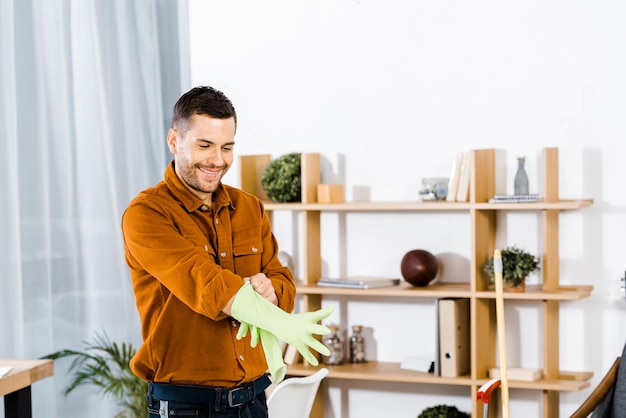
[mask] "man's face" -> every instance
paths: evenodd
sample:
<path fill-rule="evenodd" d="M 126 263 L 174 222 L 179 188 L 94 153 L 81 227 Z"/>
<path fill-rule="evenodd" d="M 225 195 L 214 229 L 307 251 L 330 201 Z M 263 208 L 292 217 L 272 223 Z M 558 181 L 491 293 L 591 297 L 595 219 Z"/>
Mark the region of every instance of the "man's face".
<path fill-rule="evenodd" d="M 193 115 L 188 122 L 188 129 L 184 132 L 174 129 L 169 129 L 167 141 L 169 149 L 174 155 L 176 173 L 189 190 L 206 203 L 211 203 L 211 194 L 217 190 L 220 180 L 230 167 L 233 161 L 234 138 L 236 129 L 234 118 L 224 119 L 218 119 L 203 115 Z"/>

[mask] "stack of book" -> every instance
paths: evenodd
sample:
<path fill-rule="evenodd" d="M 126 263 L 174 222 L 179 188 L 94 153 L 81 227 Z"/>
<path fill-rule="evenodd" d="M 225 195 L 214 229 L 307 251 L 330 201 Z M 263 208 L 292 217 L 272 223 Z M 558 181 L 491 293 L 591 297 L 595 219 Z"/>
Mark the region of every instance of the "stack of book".
<path fill-rule="evenodd" d="M 526 195 L 516 194 L 509 195 L 503 194 L 497 194 L 489 200 L 489 203 L 527 203 L 536 202 L 540 200 L 539 194 L 524 194 Z"/>
<path fill-rule="evenodd" d="M 350 288 L 367 289 L 392 286 L 398 285 L 401 279 L 395 278 L 367 277 L 357 276 L 359 277 L 339 278 L 330 278 L 322 277 L 317 282 L 317 286 L 332 287 L 339 287 Z"/>

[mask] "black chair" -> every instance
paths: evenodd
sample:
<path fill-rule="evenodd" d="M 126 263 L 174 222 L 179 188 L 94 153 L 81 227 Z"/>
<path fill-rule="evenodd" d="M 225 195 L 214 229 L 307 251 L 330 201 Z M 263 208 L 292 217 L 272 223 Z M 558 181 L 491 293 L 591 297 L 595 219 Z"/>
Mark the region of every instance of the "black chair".
<path fill-rule="evenodd" d="M 621 356 L 616 359 L 612 366 L 592 393 L 574 413 L 570 418 L 585 418 L 591 415 L 592 418 L 626 418 L 626 361 L 622 362 L 621 360 L 626 354 L 626 345 L 625 345 Z"/>

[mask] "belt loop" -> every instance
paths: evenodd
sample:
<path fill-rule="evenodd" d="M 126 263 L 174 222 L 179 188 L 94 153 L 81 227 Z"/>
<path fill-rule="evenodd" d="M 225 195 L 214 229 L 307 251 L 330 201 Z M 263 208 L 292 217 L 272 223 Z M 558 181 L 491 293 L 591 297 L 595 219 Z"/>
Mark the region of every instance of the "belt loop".
<path fill-rule="evenodd" d="M 160 403 L 159 414 L 160 418 L 169 418 L 169 401 L 165 401 L 161 400 Z"/>
<path fill-rule="evenodd" d="M 247 389 L 248 393 L 248 403 L 256 398 L 255 384 L 254 380 L 250 386 L 249 384 Z"/>
<path fill-rule="evenodd" d="M 150 382 L 148 388 L 147 399 L 149 404 L 151 404 L 153 399 L 152 393 L 153 395 L 154 386 L 152 382 Z"/>
<path fill-rule="evenodd" d="M 218 412 L 221 410 L 222 396 L 222 388 L 218 387 L 215 389 L 216 396 L 214 404 L 215 404 L 214 407 L 215 411 Z"/>

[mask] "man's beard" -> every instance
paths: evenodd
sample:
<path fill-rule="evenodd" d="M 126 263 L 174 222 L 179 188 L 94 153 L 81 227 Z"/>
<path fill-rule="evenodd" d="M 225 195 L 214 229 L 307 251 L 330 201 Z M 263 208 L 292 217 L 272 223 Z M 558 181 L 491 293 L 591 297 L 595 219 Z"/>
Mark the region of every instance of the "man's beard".
<path fill-rule="evenodd" d="M 219 168 L 222 172 L 219 178 L 216 178 L 215 181 L 208 182 L 204 182 L 200 180 L 196 174 L 197 171 L 200 171 L 198 167 L 194 165 L 195 166 L 186 166 L 181 174 L 182 179 L 186 183 L 188 187 L 201 193 L 214 193 L 219 187 L 220 182 L 222 178 L 226 171 L 225 167 L 217 167 L 213 166 L 209 168 Z"/>

